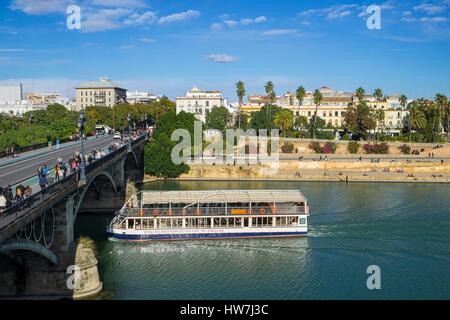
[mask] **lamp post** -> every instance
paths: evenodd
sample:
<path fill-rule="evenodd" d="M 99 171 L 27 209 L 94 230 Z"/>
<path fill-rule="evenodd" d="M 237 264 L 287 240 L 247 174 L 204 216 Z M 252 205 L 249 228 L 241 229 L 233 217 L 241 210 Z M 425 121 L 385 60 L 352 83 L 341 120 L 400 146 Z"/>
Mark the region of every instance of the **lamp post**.
<path fill-rule="evenodd" d="M 79 186 L 82 186 L 86 184 L 86 173 L 85 171 L 86 167 L 84 149 L 84 140 L 83 136 L 86 123 L 86 119 L 84 110 L 81 110 L 79 114 L 78 122 L 78 126 L 80 134 L 81 144 L 81 154 L 80 173 Z"/>
<path fill-rule="evenodd" d="M 127 117 L 128 125 L 128 151 L 131 151 L 132 147 L 131 149 L 131 130 L 130 125 L 131 127 L 131 115 L 129 112 Z"/>
<path fill-rule="evenodd" d="M 148 122 L 147 124 L 148 115 L 146 112 L 144 116 L 145 124 L 145 129 L 148 129 Z"/>

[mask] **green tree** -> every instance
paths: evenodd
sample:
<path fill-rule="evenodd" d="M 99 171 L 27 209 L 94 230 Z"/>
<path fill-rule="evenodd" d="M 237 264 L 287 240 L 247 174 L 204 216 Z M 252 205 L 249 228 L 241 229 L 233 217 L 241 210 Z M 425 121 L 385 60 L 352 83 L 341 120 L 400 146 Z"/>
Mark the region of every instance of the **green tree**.
<path fill-rule="evenodd" d="M 269 130 L 272 129 L 276 129 L 275 125 L 273 124 L 274 116 L 283 109 L 280 109 L 282 108 L 272 105 L 264 105 L 259 111 L 255 112 L 252 113 L 250 123 L 250 127 L 253 129 L 258 130 L 265 129 Z M 269 113 L 269 109 L 271 110 Z"/>
<path fill-rule="evenodd" d="M 294 121 L 294 117 L 291 111 L 284 109 L 275 114 L 274 121 L 273 121 L 275 126 L 276 126 L 283 131 L 283 134 L 285 138 L 286 136 L 286 132 L 293 127 Z"/>
<path fill-rule="evenodd" d="M 274 85 L 272 81 L 268 81 L 265 86 L 265 89 L 266 95 L 269 100 L 271 104 L 274 104 L 276 100 L 276 95 L 274 89 Z"/>
<path fill-rule="evenodd" d="M 206 128 L 211 129 L 215 129 L 219 130 L 223 132 L 228 126 L 231 120 L 231 115 L 227 108 L 225 107 L 213 107 L 209 113 L 206 118 Z"/>
<path fill-rule="evenodd" d="M 365 101 L 361 103 L 355 104 L 349 104 L 347 110 L 344 114 L 344 121 L 347 128 L 355 134 L 366 139 L 368 136 L 368 131 L 375 129 L 376 125 L 376 121 L 372 115 L 370 109 L 367 105 Z"/>
<path fill-rule="evenodd" d="M 160 135 L 145 147 L 144 158 L 144 170 L 145 174 L 166 179 L 176 178 L 185 173 L 189 173 L 189 166 L 184 163 L 175 165 L 171 158 L 171 153 L 176 144 L 166 134 Z"/>

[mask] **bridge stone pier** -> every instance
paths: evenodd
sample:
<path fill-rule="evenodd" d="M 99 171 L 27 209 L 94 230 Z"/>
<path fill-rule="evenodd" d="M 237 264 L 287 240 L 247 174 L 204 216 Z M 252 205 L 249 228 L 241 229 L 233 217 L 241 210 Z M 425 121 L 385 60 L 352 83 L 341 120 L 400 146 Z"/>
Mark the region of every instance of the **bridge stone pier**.
<path fill-rule="evenodd" d="M 74 225 L 79 212 L 98 213 L 112 213 L 122 207 L 129 192 L 134 191 L 136 182 L 143 180 L 144 148 L 148 138 L 144 136 L 88 165 L 86 169 L 87 181 L 86 185 L 80 185 L 76 175 L 71 175 L 4 212 L 0 219 L 0 299 L 30 298 L 81 298 L 96 294 L 102 289 L 97 268 L 97 261 L 92 251 L 88 247 L 76 244 L 74 237 Z"/>

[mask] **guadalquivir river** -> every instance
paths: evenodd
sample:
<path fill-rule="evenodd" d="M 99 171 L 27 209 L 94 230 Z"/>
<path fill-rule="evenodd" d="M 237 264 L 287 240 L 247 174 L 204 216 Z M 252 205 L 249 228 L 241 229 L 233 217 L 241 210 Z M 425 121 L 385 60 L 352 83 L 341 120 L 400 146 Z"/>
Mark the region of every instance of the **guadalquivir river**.
<path fill-rule="evenodd" d="M 278 239 L 258 239 L 144 243 L 135 244 L 108 240 L 104 232 L 106 221 L 106 216 L 79 216 L 75 230 L 94 238 L 98 246 L 100 275 L 105 289 L 104 298 L 121 299 L 450 299 L 450 186 L 433 184 L 332 183 L 316 182 L 199 182 L 157 182 L 144 185 L 145 190 L 249 189 L 300 189 L 308 199 L 311 207 L 309 236 L 302 238 Z M 369 276 L 366 272 L 369 265 L 378 265 L 381 270 L 381 290 L 368 290 L 366 283 Z"/>

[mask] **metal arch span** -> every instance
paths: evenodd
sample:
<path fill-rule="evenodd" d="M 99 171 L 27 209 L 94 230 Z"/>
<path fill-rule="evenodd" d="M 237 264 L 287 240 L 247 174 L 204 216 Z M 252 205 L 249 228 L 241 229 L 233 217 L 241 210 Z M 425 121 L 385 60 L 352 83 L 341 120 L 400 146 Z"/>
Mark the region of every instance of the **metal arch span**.
<path fill-rule="evenodd" d="M 83 201 L 85 195 L 89 189 L 91 185 L 97 178 L 101 176 L 105 176 L 110 182 L 113 187 L 115 193 L 119 192 L 115 182 L 115 181 L 111 174 L 107 172 L 103 171 L 98 174 L 91 179 L 90 180 L 86 186 L 84 187 L 82 192 L 77 203 L 76 202 L 74 213 L 74 222 L 76 218 L 80 207 Z"/>
<path fill-rule="evenodd" d="M 37 242 L 31 240 L 15 239 L 17 240 L 12 240 L 4 243 L 0 245 L 0 254 L 9 254 L 15 251 L 21 250 L 34 252 L 46 258 L 50 261 L 55 265 L 58 263 L 58 259 L 56 255 L 50 250 L 43 245 Z"/>

